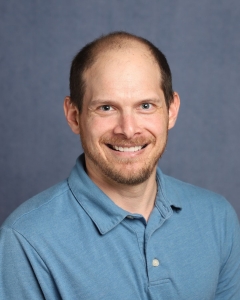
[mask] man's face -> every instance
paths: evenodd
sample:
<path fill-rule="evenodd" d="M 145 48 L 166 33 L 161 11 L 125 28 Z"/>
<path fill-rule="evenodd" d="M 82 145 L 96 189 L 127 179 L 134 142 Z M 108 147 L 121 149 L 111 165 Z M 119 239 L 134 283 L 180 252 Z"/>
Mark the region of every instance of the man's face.
<path fill-rule="evenodd" d="M 83 102 L 83 107 L 80 116 L 80 134 L 83 148 L 85 153 L 86 165 L 89 176 L 102 179 L 111 182 L 132 185 L 141 183 L 148 179 L 155 170 L 157 163 L 163 152 L 167 141 L 168 123 L 168 113 L 163 92 L 160 87 L 161 77 L 159 68 L 146 49 L 138 45 L 138 47 L 116 51 L 110 50 L 101 55 L 93 65 L 85 74 L 86 91 Z"/>

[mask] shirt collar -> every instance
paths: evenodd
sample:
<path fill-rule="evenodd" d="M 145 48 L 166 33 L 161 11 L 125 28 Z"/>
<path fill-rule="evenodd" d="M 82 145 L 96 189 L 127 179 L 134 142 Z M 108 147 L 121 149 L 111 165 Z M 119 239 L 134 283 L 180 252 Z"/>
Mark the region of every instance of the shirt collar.
<path fill-rule="evenodd" d="M 106 233 L 118 225 L 129 213 L 118 206 L 90 179 L 85 170 L 85 159 L 83 153 L 78 159 L 75 166 L 72 171 L 68 179 L 69 188 L 74 196 L 78 202 L 96 225 L 101 234 L 105 234 Z M 171 207 L 179 207 L 179 203 L 175 201 L 172 202 L 168 200 L 168 194 L 165 187 L 164 176 L 158 167 L 157 174 L 158 191 L 156 199 L 156 206 L 164 218 L 168 218 L 172 213 Z"/>
<path fill-rule="evenodd" d="M 178 211 L 182 209 L 182 204 L 180 195 L 176 191 L 174 182 L 178 180 L 163 174 L 159 167 L 158 166 L 156 177 L 157 175 L 158 194 L 156 200 L 156 202 L 160 205 L 166 204 L 164 205 L 169 206 L 173 209 Z"/>

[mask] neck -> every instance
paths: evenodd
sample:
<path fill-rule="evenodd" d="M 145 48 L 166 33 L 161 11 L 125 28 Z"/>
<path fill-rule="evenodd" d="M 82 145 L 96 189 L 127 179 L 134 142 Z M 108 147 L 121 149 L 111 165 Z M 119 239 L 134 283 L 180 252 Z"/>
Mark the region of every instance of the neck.
<path fill-rule="evenodd" d="M 134 213 L 141 214 L 147 221 L 149 217 L 154 206 L 157 191 L 156 174 L 156 167 L 154 171 L 151 175 L 146 181 L 137 185 L 132 185 L 120 184 L 105 177 L 97 177 L 94 173 L 88 172 L 89 176 L 98 187 L 117 205 L 130 213 Z"/>

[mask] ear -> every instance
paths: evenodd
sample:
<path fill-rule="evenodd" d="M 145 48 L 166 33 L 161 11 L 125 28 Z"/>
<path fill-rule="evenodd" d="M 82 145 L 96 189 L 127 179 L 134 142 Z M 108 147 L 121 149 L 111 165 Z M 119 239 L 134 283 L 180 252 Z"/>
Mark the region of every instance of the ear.
<path fill-rule="evenodd" d="M 75 134 L 80 134 L 80 126 L 79 121 L 80 123 L 79 116 L 79 111 L 75 104 L 73 104 L 70 97 L 68 95 L 64 100 L 64 105 L 63 105 L 65 116 L 70 127 Z"/>
<path fill-rule="evenodd" d="M 169 112 L 169 118 L 168 129 L 169 129 L 173 128 L 176 122 L 180 106 L 180 98 L 178 94 L 179 93 L 174 92 L 173 96 L 173 100 L 171 104 L 170 103 Z"/>

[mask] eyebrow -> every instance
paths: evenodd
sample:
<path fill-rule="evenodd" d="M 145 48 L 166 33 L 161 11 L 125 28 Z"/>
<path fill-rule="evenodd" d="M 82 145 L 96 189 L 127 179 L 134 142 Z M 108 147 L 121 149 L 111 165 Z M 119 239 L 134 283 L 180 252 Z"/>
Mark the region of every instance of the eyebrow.
<path fill-rule="evenodd" d="M 89 104 L 89 106 L 94 106 L 98 105 L 111 104 L 116 103 L 116 101 L 111 100 L 107 99 L 103 100 L 104 99 L 93 99 L 95 100 L 91 100 Z"/>
<path fill-rule="evenodd" d="M 119 102 L 111 99 L 96 99 L 92 100 L 89 104 L 89 106 L 95 106 L 108 104 L 109 105 L 115 105 L 119 104 Z M 161 103 L 162 101 L 162 99 L 160 98 L 147 98 L 145 99 L 144 99 L 136 101 L 136 103 L 140 103 L 138 104 L 150 102 L 153 103 Z"/>

